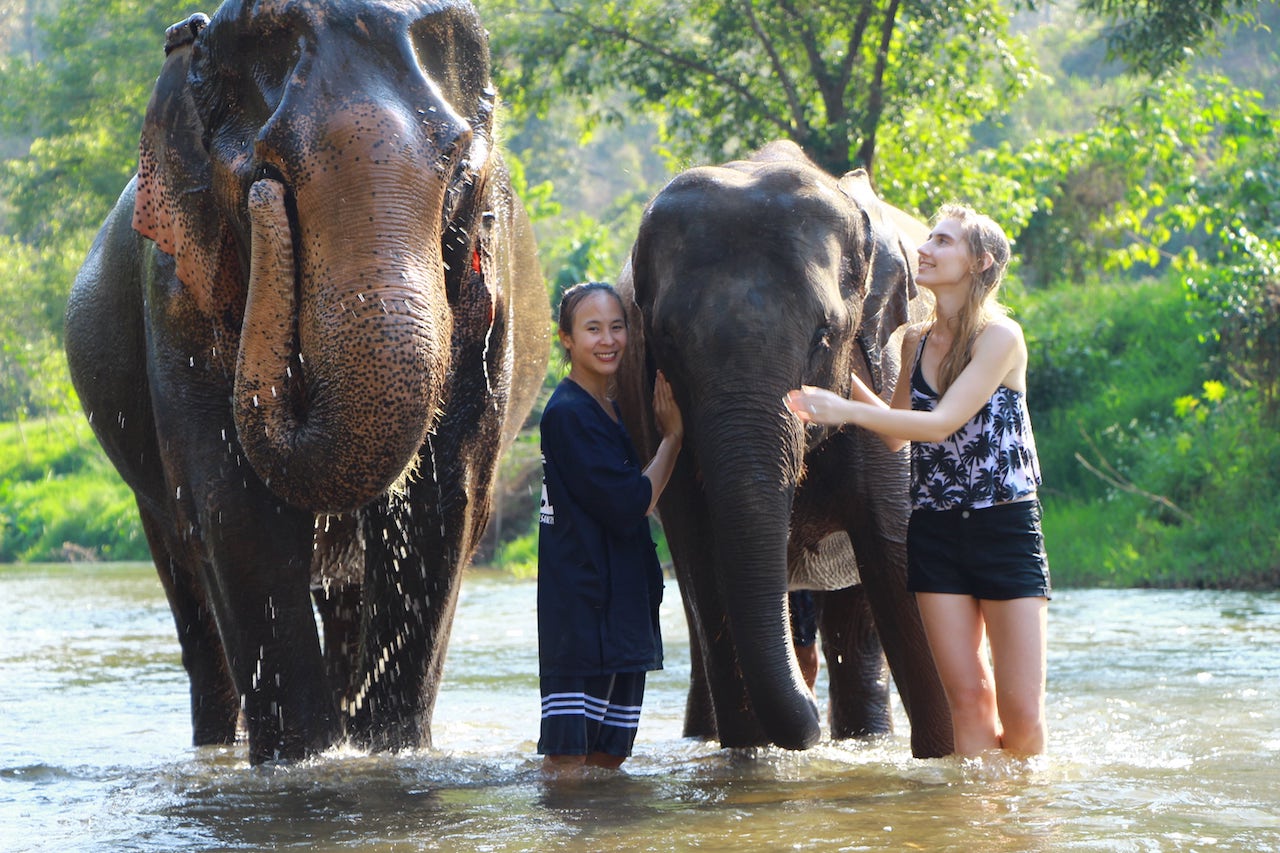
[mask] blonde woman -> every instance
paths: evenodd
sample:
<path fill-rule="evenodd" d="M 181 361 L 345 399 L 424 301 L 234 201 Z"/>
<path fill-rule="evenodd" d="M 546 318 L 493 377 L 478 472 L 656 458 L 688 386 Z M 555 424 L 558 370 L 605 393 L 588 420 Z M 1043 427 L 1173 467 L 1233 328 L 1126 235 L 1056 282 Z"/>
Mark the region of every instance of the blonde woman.
<path fill-rule="evenodd" d="M 908 533 L 908 586 L 916 595 L 926 633 L 950 705 L 957 754 L 970 757 L 998 747 L 1023 756 L 1044 752 L 1046 740 L 1045 711 L 1047 608 L 1051 587 L 1037 491 L 1041 478 L 1026 400 L 1027 349 L 1021 327 L 1006 315 L 996 296 L 1011 254 L 1008 239 L 995 221 L 963 205 L 947 205 L 937 213 L 929 239 L 920 247 L 918 282 L 936 296 L 934 317 L 905 334 L 900 378 L 890 405 L 885 403 L 855 377 L 851 400 L 811 386 L 790 392 L 787 403 L 803 422 L 827 425 L 853 424 L 878 433 L 893 451 L 911 442 L 911 516 Z"/>

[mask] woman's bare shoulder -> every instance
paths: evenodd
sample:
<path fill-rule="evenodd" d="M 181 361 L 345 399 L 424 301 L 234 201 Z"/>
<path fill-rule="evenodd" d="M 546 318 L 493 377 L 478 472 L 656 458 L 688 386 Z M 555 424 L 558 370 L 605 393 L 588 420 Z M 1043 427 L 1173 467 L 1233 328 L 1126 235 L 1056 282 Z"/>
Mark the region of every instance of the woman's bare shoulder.
<path fill-rule="evenodd" d="M 1025 340 L 1022 328 L 1016 321 L 1007 316 L 992 318 L 983 328 L 978 337 L 978 343 L 986 339 L 999 346 L 1005 346 L 1012 345 L 1025 348 Z"/>

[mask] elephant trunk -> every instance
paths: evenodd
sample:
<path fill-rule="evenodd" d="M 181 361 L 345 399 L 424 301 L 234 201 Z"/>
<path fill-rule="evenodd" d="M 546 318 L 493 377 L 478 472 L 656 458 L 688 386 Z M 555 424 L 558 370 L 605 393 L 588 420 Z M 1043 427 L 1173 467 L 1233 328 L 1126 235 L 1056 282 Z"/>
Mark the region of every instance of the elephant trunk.
<path fill-rule="evenodd" d="M 248 195 L 252 233 L 251 270 L 235 380 L 234 407 L 238 437 L 253 468 L 274 492 L 294 505 L 318 512 L 346 512 L 361 506 L 396 483 L 413 464 L 440 405 L 450 358 L 450 326 L 437 238 L 430 233 L 432 216 L 399 214 L 390 221 L 383 206 L 344 205 L 344 216 L 298 214 L 301 221 L 323 223 L 296 235 L 291 227 L 284 184 L 263 178 L 253 184 Z M 397 243 L 388 247 L 387 232 L 397 235 Z"/>
<path fill-rule="evenodd" d="M 787 545 L 792 503 L 803 451 L 802 436 L 794 421 L 783 411 L 781 394 L 743 400 L 740 395 L 720 406 L 713 398 L 698 407 L 692 443 L 700 461 L 719 558 L 716 572 L 745 687 L 765 736 L 774 744 L 787 749 L 807 749 L 820 738 L 819 714 L 813 698 L 803 683 L 793 649 L 787 606 Z M 751 432 L 726 435 L 724 425 L 752 423 Z M 739 412 L 725 411 L 729 404 Z M 764 415 L 773 408 L 777 415 Z"/>

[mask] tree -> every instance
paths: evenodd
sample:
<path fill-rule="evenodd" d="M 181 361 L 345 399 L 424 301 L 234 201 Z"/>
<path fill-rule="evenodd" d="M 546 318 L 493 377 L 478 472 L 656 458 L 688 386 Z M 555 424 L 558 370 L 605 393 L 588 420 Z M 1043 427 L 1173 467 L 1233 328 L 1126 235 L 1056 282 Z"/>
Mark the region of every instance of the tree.
<path fill-rule="evenodd" d="M 5 355 L 0 362 L 0 421 L 63 408 L 70 399 L 62 351 L 62 319 L 67 291 L 93 236 L 136 167 L 139 130 L 151 86 L 163 62 L 164 30 L 185 15 L 185 3 L 112 0 L 87 6 L 71 2 L 55 5 L 41 0 L 20 3 L 25 25 L 15 49 L 0 57 L 0 133 L 21 144 L 19 153 L 0 163 L 0 221 L 6 226 L 0 241 L 0 336 Z"/>
<path fill-rule="evenodd" d="M 675 161 L 716 161 L 736 157 L 774 138 L 791 138 L 827 170 L 839 175 L 858 165 L 874 172 L 882 127 L 916 110 L 944 111 L 951 120 L 973 125 L 1027 83 L 1028 59 L 1008 31 L 1007 13 L 997 0 L 959 0 L 943 3 L 920 0 L 775 0 L 638 0 L 617 4 L 580 0 L 486 0 L 483 5 L 494 36 L 501 89 L 524 115 L 537 115 L 566 94 L 583 100 L 614 89 L 626 93 L 625 108 L 658 117 L 661 135 Z M 624 111 L 598 100 L 596 119 L 626 120 Z"/>
<path fill-rule="evenodd" d="M 166 0 L 157 4 L 141 0 L 108 0 L 93 5 L 65 2 L 56 14 L 39 18 L 41 49 L 35 54 L 11 54 L 0 63 L 0 130 L 35 135 L 26 155 L 7 161 L 0 177 L 11 207 L 11 229 L 26 242 L 40 245 L 97 228 L 136 167 L 138 136 L 150 89 L 163 63 L 164 29 L 183 18 L 188 4 Z"/>
<path fill-rule="evenodd" d="M 627 3 L 600 3 L 589 0 L 484 0 L 483 6 L 495 36 L 496 55 L 506 57 L 498 76 L 506 96 L 519 102 L 527 115 L 542 114 L 565 94 L 584 99 L 615 89 L 627 93 L 626 107 L 635 113 L 659 114 L 663 138 L 676 162 L 724 160 L 778 137 L 792 138 L 825 168 L 837 174 L 859 165 L 875 174 L 883 127 L 910 126 L 912 116 L 946 114 L 941 131 L 960 135 L 950 154 L 967 142 L 967 129 L 993 117 L 1030 82 L 1031 62 L 1008 26 L 1009 13 L 1051 5 L 1053 0 L 948 0 L 728 0 L 633 0 Z M 1149 76 L 1178 65 L 1190 52 L 1210 42 L 1222 27 L 1248 20 L 1260 0 L 1080 0 L 1080 9 L 1105 25 L 1110 52 Z M 625 121 L 623 111 L 594 102 L 595 119 Z"/>
<path fill-rule="evenodd" d="M 1133 70 L 1154 77 L 1181 65 L 1198 49 L 1213 41 L 1221 27 L 1252 20 L 1251 11 L 1259 7 L 1261 0 L 1081 0 L 1080 9 L 1101 19 L 1108 25 L 1107 40 L 1112 57 L 1122 58 Z"/>

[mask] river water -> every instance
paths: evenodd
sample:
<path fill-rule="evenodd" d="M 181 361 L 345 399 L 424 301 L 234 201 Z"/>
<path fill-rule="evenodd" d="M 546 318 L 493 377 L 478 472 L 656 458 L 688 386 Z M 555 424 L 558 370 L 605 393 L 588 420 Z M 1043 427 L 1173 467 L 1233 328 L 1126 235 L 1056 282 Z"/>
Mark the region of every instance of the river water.
<path fill-rule="evenodd" d="M 651 676 L 635 754 L 620 773 L 599 772 L 573 783 L 543 779 L 534 751 L 539 712 L 533 584 L 474 572 L 465 581 L 435 720 L 433 750 L 378 756 L 342 748 L 292 767 L 250 768 L 244 747 L 191 748 L 186 684 L 163 593 L 149 565 L 0 567 L 0 851 L 444 850 L 449 851 L 925 850 L 936 851 L 1280 851 L 1280 594 L 1142 591 L 1059 591 L 1050 608 L 1050 754 L 1030 763 L 912 759 L 900 704 L 898 734 L 869 742 L 830 742 L 800 754 L 776 750 L 727 751 L 679 737 L 689 653 L 674 580 L 663 606 L 668 668 Z"/>

